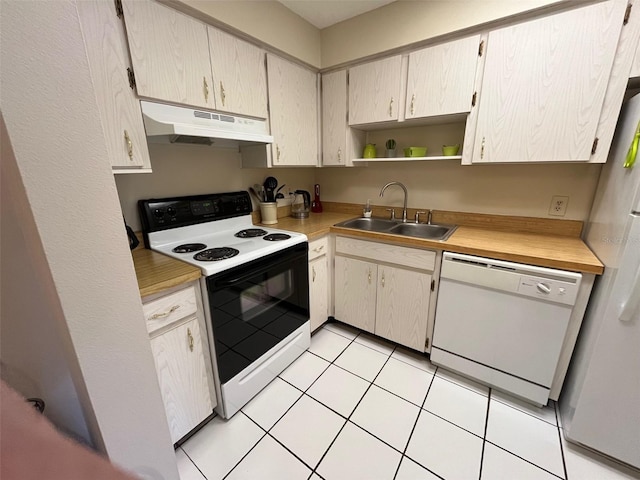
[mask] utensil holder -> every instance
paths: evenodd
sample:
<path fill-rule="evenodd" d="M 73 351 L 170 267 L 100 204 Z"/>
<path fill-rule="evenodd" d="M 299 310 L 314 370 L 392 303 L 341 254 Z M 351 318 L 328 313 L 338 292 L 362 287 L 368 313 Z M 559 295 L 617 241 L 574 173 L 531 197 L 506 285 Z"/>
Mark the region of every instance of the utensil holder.
<path fill-rule="evenodd" d="M 274 224 L 278 223 L 277 216 L 277 202 L 260 202 L 261 219 L 261 223 L 269 225 L 270 224 Z"/>

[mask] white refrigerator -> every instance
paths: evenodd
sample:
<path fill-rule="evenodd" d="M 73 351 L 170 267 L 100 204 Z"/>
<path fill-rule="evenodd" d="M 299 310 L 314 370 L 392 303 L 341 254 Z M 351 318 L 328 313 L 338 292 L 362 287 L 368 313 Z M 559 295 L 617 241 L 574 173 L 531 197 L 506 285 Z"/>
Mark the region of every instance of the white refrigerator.
<path fill-rule="evenodd" d="M 585 232 L 585 241 L 605 266 L 604 274 L 598 279 L 591 296 L 569 372 L 560 399 L 560 411 L 565 437 L 570 441 L 582 444 L 640 469 L 640 154 L 636 165 L 629 165 L 637 152 L 640 138 L 640 93 L 627 102 L 621 114 L 608 160 L 603 168 L 597 189 L 593 207 Z"/>

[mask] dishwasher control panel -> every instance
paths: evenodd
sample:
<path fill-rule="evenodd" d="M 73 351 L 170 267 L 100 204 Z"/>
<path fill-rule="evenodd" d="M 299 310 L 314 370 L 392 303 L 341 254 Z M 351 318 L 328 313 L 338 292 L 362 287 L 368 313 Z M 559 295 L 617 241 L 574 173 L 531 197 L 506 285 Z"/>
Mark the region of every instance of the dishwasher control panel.
<path fill-rule="evenodd" d="M 573 305 L 577 296 L 578 286 L 576 283 L 565 282 L 547 278 L 543 278 L 531 276 L 520 276 L 518 291 L 520 294 L 549 301 L 571 305 Z"/>

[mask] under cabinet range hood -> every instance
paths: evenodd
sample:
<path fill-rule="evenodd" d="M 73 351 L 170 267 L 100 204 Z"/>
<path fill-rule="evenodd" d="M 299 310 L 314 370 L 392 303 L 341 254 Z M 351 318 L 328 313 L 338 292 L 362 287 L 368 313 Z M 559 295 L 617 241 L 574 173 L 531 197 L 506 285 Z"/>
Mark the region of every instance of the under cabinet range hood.
<path fill-rule="evenodd" d="M 268 126 L 266 120 L 241 117 L 218 112 L 168 105 L 145 101 L 140 101 L 147 138 L 150 143 L 175 143 L 207 145 L 221 147 L 236 147 L 264 145 L 273 143 L 273 137 L 268 134 Z"/>

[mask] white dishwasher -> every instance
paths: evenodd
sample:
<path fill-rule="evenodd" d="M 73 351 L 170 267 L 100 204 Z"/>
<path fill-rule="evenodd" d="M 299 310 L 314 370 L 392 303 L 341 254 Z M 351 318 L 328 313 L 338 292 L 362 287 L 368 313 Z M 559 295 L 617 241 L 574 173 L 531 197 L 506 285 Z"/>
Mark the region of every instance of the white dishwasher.
<path fill-rule="evenodd" d="M 467 255 L 445 252 L 443 257 L 431 355 L 432 362 L 539 405 L 546 404 L 569 321 L 582 277 L 579 273 L 570 272 Z"/>

